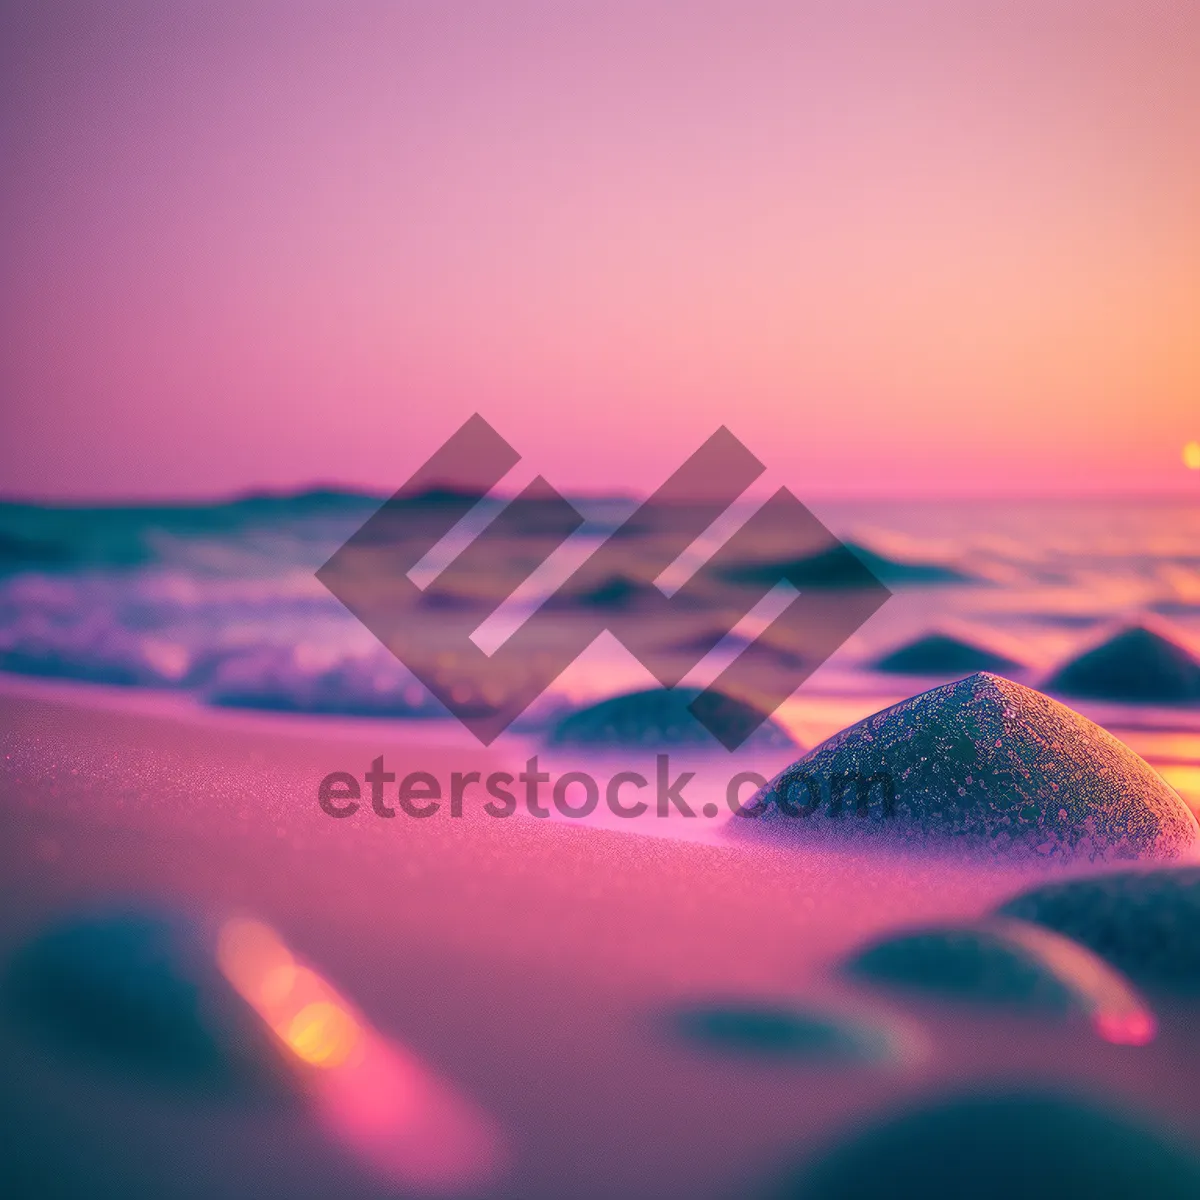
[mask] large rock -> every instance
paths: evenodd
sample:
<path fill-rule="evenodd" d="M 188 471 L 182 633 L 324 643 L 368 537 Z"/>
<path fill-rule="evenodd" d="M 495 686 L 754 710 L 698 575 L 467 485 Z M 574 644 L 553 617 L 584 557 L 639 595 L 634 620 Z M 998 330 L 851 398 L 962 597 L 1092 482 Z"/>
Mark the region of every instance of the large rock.
<path fill-rule="evenodd" d="M 766 1191 L 764 1195 L 797 1200 L 878 1200 L 881 1196 L 927 1200 L 1063 1200 L 1068 1197 L 1182 1200 L 1200 1195 L 1200 1160 L 1180 1142 L 1142 1122 L 1076 1100 L 1031 1092 L 965 1096 L 928 1103 L 880 1123 L 837 1144 L 811 1164 Z"/>
<path fill-rule="evenodd" d="M 1060 666 L 1045 683 L 1046 689 L 1066 695 L 1142 703 L 1177 703 L 1200 702 L 1200 660 L 1166 628 L 1139 622 L 1119 630 Z"/>
<path fill-rule="evenodd" d="M 1146 988 L 1200 995 L 1200 867 L 1180 867 L 1143 871 L 1128 871 L 1040 886 L 1018 896 L 999 909 L 1003 914 L 1042 924 L 1085 945 Z"/>
<path fill-rule="evenodd" d="M 915 696 L 847 728 L 783 771 L 750 801 L 748 815 L 758 816 L 735 824 L 743 832 L 757 830 L 798 841 L 852 837 L 900 847 L 934 847 L 975 854 L 1046 857 L 1061 860 L 1172 858 L 1191 853 L 1200 838 L 1196 820 L 1173 789 L 1134 752 L 1098 726 L 1051 698 L 1001 677 L 981 673 Z"/>

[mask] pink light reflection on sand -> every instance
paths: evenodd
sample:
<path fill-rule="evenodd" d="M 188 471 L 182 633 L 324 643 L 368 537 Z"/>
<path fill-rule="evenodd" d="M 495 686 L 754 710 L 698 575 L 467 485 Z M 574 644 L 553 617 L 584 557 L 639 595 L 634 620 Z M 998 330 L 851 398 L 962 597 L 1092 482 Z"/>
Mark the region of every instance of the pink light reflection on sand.
<path fill-rule="evenodd" d="M 998 919 L 995 923 L 1006 935 L 1048 966 L 1055 975 L 1070 986 L 1085 1009 L 1096 1033 L 1104 1040 L 1113 1044 L 1140 1046 L 1149 1044 L 1156 1036 L 1157 1024 L 1153 1013 L 1123 976 L 1084 946 L 1050 930 L 1019 920 Z"/>
<path fill-rule="evenodd" d="M 382 1035 L 317 972 L 297 961 L 278 935 L 262 922 L 236 917 L 223 923 L 216 951 L 220 967 L 235 989 L 259 1015 L 306 1074 L 322 1124 L 370 1168 L 389 1179 L 426 1193 L 456 1194 L 494 1178 L 501 1166 L 501 1140 L 492 1121 L 428 1070 L 410 1052 Z"/>

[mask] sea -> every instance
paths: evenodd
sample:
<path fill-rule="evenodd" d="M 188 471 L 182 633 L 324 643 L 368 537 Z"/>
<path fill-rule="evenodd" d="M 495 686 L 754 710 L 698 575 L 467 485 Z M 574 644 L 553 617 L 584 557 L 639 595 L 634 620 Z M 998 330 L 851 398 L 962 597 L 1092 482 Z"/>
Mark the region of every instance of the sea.
<path fill-rule="evenodd" d="M 384 497 L 327 489 L 288 495 L 251 495 L 210 503 L 71 505 L 0 503 L 0 672 L 73 683 L 172 694 L 204 707 L 453 725 L 444 708 L 314 574 L 383 503 Z M 802 685 L 778 715 L 804 746 L 836 730 L 844 720 L 961 674 L 976 650 L 1006 664 L 1000 672 L 1032 686 L 1042 686 L 1065 665 L 1134 625 L 1145 626 L 1194 655 L 1200 647 L 1200 492 L 1196 497 L 1108 500 L 830 501 L 809 506 L 826 528 L 868 562 L 893 593 Z M 1200 698 L 1159 700 L 1117 695 L 1066 701 L 1119 733 L 1163 770 L 1189 801 L 1200 804 Z M 642 666 L 616 639 L 602 636 L 550 686 L 543 706 L 548 713 L 654 684 Z M 635 504 L 626 497 L 572 498 L 586 520 L 558 557 L 578 563 L 607 538 Z M 502 615 L 514 630 L 555 593 L 553 573 L 542 572 L 542 587 L 525 588 Z M 434 580 L 472 535 L 448 538 L 421 568 Z M 704 686 L 733 652 L 725 645 L 702 662 L 687 680 Z M 485 498 L 475 507 L 475 529 L 485 527 L 505 501 Z M 921 648 L 931 634 L 954 640 L 949 661 Z M 730 645 L 754 637 L 753 622 L 731 634 Z M 480 612 L 496 644 L 497 613 Z"/>

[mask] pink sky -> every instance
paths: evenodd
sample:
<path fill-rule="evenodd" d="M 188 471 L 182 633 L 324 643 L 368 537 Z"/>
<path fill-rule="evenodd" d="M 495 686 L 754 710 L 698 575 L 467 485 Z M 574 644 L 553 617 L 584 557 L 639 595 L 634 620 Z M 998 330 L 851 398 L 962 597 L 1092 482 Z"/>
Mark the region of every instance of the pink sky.
<path fill-rule="evenodd" d="M 331 481 L 388 491 L 477 410 L 560 488 L 652 487 L 721 423 L 731 427 L 797 495 L 1137 491 L 1195 488 L 1180 450 L 1200 429 L 1200 8 L 1166 3 L 825 4 L 642 3 L 86 4 L 34 0 L 4 5 L 0 19 L 0 266 L 0 491 L 37 496 L 193 495 Z"/>

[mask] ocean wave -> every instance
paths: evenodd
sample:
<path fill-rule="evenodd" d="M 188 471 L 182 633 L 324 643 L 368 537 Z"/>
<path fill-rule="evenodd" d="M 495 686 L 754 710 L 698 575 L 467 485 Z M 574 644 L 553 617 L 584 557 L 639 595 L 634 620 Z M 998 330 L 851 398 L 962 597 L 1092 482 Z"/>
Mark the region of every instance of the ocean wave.
<path fill-rule="evenodd" d="M 318 488 L 295 495 L 253 495 L 218 503 L 70 506 L 0 502 L 0 670 L 71 680 L 184 690 L 212 703 L 287 711 L 411 717 L 444 712 L 413 677 L 314 576 L 317 569 L 377 509 L 384 498 L 351 491 Z M 738 600 L 776 581 L 786 566 L 809 588 L 840 588 L 861 575 L 863 561 L 897 591 L 859 635 L 839 650 L 836 668 L 866 687 L 883 687 L 869 665 L 930 628 L 942 630 L 961 620 L 988 640 L 1013 624 L 1040 660 L 1051 631 L 1055 659 L 1066 660 L 1093 631 L 1132 612 L 1169 612 L 1191 632 L 1198 585 L 1194 569 L 1179 563 L 1198 526 L 1194 512 L 1176 507 L 1023 509 L 1019 506 L 905 508 L 882 504 L 821 513 L 850 549 L 798 558 L 786 532 L 733 569 Z M 592 579 L 582 571 L 567 589 L 525 600 L 513 629 L 537 607 L 557 633 L 609 611 L 636 609 L 649 583 L 617 576 Z M 431 591 L 409 614 L 435 635 L 452 624 L 454 638 L 476 613 L 482 628 L 512 582 L 477 571 Z M 686 648 L 697 631 L 721 633 L 728 613 L 715 611 L 715 592 L 699 595 L 694 612 L 660 621 L 662 644 Z M 610 532 L 634 503 L 627 497 L 574 503 L 600 533 Z M 595 653 L 608 656 L 586 694 L 626 652 L 612 643 Z M 760 643 L 799 661 L 803 648 L 779 644 L 767 629 Z M 753 636 L 743 629 L 731 633 L 728 646 L 746 647 Z M 437 499 L 416 497 L 411 504 L 414 521 Z M 629 538 L 660 536 L 662 528 L 628 529 Z M 511 555 L 539 561 L 525 539 Z M 453 560 L 453 549 L 444 552 L 433 578 Z M 489 498 L 482 506 L 498 512 L 503 501 Z"/>

